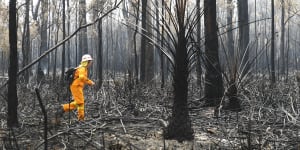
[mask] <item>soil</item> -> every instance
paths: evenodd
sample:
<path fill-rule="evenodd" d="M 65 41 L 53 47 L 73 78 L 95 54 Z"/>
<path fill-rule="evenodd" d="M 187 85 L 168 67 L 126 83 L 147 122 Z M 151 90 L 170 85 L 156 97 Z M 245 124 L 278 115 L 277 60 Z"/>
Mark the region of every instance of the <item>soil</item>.
<path fill-rule="evenodd" d="M 86 149 L 90 150 L 97 149 L 124 150 L 130 149 L 153 150 L 187 150 L 218 149 L 299 149 L 299 100 L 298 86 L 297 82 L 292 81 L 289 83 L 280 82 L 276 87 L 271 88 L 265 80 L 256 80 L 238 89 L 238 96 L 242 102 L 241 104 L 243 108 L 241 112 L 232 112 L 221 108 L 217 109 L 210 107 L 201 107 L 203 103 L 200 98 L 203 91 L 191 83 L 189 93 L 189 110 L 194 132 L 194 140 L 180 142 L 173 140 L 166 140 L 163 136 L 163 130 L 168 124 L 168 119 L 171 115 L 172 103 L 172 87 L 167 87 L 163 89 L 155 87 L 135 87 L 130 90 L 125 83 L 108 83 L 99 90 L 92 88 L 85 88 L 86 105 L 85 108 L 85 121 L 77 121 L 76 111 L 64 114 L 60 121 L 55 120 L 54 114 L 58 105 L 69 102 L 66 88 L 61 88 L 49 84 L 45 84 L 39 87 L 43 102 L 44 107 L 46 108 L 48 120 L 47 125 L 47 143 L 44 139 L 44 117 L 38 103 L 33 87 L 29 86 L 19 86 L 18 90 L 19 104 L 18 110 L 19 114 L 19 128 L 7 128 L 6 123 L 6 106 L 0 109 L 0 143 L 2 149 L 44 149 L 46 142 L 48 149 L 60 150 L 65 149 Z M 226 103 L 228 101 L 225 96 L 222 102 Z M 0 94 L 5 95 L 5 91 L 3 89 Z M 2 104 L 6 105 L 4 100 Z"/>

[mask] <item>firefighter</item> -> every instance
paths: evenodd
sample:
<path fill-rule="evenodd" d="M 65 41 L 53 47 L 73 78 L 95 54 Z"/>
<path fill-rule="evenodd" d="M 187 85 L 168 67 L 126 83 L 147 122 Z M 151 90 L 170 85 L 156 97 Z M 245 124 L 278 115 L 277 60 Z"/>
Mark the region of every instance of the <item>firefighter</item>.
<path fill-rule="evenodd" d="M 86 54 L 82 56 L 82 59 L 80 64 L 76 69 L 74 77 L 74 80 L 70 86 L 70 89 L 73 97 L 73 101 L 71 103 L 60 105 L 56 113 L 56 119 L 57 119 L 61 118 L 64 112 L 68 112 L 72 110 L 77 109 L 78 113 L 78 117 L 77 115 L 79 121 L 84 121 L 84 98 L 83 89 L 86 84 L 92 86 L 95 84 L 93 81 L 88 78 L 88 69 L 91 65 L 93 60 L 91 56 L 92 55 Z"/>

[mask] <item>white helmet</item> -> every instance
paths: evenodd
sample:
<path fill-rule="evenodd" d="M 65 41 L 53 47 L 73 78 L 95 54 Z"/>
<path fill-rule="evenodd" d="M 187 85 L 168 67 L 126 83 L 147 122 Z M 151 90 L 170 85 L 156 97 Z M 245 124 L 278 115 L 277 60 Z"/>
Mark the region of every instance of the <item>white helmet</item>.
<path fill-rule="evenodd" d="M 88 61 L 89 61 L 93 60 L 91 56 L 92 55 L 86 54 L 82 56 L 82 58 L 81 62 Z"/>

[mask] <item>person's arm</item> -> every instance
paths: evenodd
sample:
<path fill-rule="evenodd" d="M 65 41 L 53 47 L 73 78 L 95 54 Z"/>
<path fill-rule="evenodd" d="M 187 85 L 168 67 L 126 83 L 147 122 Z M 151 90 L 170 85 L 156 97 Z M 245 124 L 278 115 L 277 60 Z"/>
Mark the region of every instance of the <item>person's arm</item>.
<path fill-rule="evenodd" d="M 94 85 L 94 82 L 87 77 L 87 69 L 85 68 L 80 68 L 78 69 L 79 73 L 79 78 L 78 76 L 79 80 L 80 80 L 86 84 L 90 85 Z"/>

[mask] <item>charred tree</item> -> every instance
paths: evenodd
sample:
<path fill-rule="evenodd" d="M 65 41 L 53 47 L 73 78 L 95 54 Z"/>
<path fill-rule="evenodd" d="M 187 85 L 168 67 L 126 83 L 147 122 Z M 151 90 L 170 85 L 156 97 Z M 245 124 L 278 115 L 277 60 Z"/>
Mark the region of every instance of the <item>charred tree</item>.
<path fill-rule="evenodd" d="M 102 85 L 103 79 L 103 56 L 102 35 L 102 19 L 100 19 L 98 23 L 97 30 L 98 28 L 98 48 L 97 63 L 97 69 L 98 71 L 97 70 L 98 76 L 98 88 L 100 89 Z"/>
<path fill-rule="evenodd" d="M 48 18 L 48 0 L 41 0 L 41 7 L 42 5 L 41 14 L 41 23 L 40 32 L 41 40 L 40 51 L 40 55 L 45 52 L 48 48 L 48 38 L 47 34 Z M 47 58 L 43 58 L 38 64 L 37 77 L 37 81 L 39 82 L 43 80 L 45 75 L 44 71 L 47 69 Z"/>
<path fill-rule="evenodd" d="M 61 84 L 64 85 L 64 81 L 65 65 L 66 60 L 65 62 L 65 60 L 66 56 L 65 58 L 66 47 L 65 43 L 63 43 L 61 62 L 62 62 L 61 67 Z M 65 27 L 66 22 L 64 21 L 66 21 L 65 17 L 66 19 L 65 10 L 65 0 L 62 0 L 62 29 L 63 39 L 65 39 L 66 35 L 66 25 Z"/>
<path fill-rule="evenodd" d="M 281 0 L 281 31 L 280 46 L 280 62 L 281 60 L 280 67 L 280 74 L 283 75 L 284 75 L 285 71 L 285 65 L 286 67 L 285 62 L 285 22 L 284 24 L 285 16 L 285 1 L 283 0 Z"/>
<path fill-rule="evenodd" d="M 134 57 L 134 63 L 135 73 L 134 78 L 136 79 L 135 81 L 137 85 L 139 82 L 138 78 L 139 74 L 138 59 L 137 44 L 136 40 L 137 36 L 138 29 L 139 17 L 135 17 L 136 18 L 135 21 L 135 25 L 136 25 L 133 36 L 133 41 Z M 135 4 L 133 3 L 131 4 L 135 6 L 135 9 L 134 9 L 136 16 L 138 16 L 139 12 L 140 12 L 139 7 L 140 9 L 140 0 L 138 0 Z M 143 51 L 141 49 L 141 56 Z M 143 68 L 141 67 L 140 67 L 141 69 Z"/>
<path fill-rule="evenodd" d="M 275 43 L 275 33 L 274 29 L 275 31 L 274 15 L 274 0 L 271 0 L 271 55 L 270 53 L 271 61 L 270 63 L 271 67 L 271 72 L 270 79 L 272 83 L 275 83 L 276 82 L 275 73 L 275 47 L 274 49 Z"/>
<path fill-rule="evenodd" d="M 87 54 L 88 53 L 88 49 L 87 34 L 87 28 L 83 28 L 80 32 L 79 37 L 79 51 L 78 60 L 81 61 L 81 57 L 83 54 Z M 85 25 L 87 23 L 86 16 L 86 0 L 79 0 L 79 26 Z"/>
<path fill-rule="evenodd" d="M 223 95 L 224 90 L 222 77 L 220 64 L 219 60 L 218 45 L 217 27 L 216 16 L 216 0 L 204 0 L 204 11 L 205 45 L 205 64 L 206 70 L 205 75 L 204 96 L 205 102 L 204 106 L 218 106 Z"/>
<path fill-rule="evenodd" d="M 233 5 L 233 1 L 231 0 L 227 0 L 227 22 L 228 26 L 227 31 L 228 42 L 227 40 L 228 53 L 229 69 L 230 67 L 229 72 L 230 77 L 228 84 L 228 88 L 226 92 L 226 96 L 228 97 L 229 101 L 229 103 L 223 108 L 225 109 L 233 111 L 241 111 L 241 107 L 240 100 L 237 96 L 238 90 L 238 86 L 237 84 L 239 79 L 238 78 L 238 72 L 237 67 L 238 69 L 235 53 L 234 47 L 234 43 L 232 29 L 232 25 Z M 245 64 L 241 64 L 242 72 L 246 71 L 240 76 L 242 76 L 247 72 L 247 68 L 246 70 L 244 70 L 244 67 L 247 67 L 248 63 L 248 54 L 247 45 L 245 45 L 245 41 L 249 40 L 249 27 L 245 27 L 243 26 L 248 26 L 248 19 L 242 20 L 243 19 L 245 19 L 241 16 L 248 16 L 248 12 L 247 11 L 249 9 L 243 9 L 247 3 L 246 1 L 245 3 L 241 4 L 239 4 L 239 18 L 241 22 L 239 22 L 239 27 L 240 32 L 239 36 L 240 46 L 239 50 L 240 50 L 242 54 L 246 54 L 244 55 L 240 55 L 240 60 Z M 240 12 L 242 11 L 246 11 L 247 12 Z M 240 0 L 239 3 L 241 3 Z"/>
<path fill-rule="evenodd" d="M 29 19 L 29 11 L 30 1 L 28 0 L 26 0 L 25 7 L 26 7 L 25 14 L 24 25 L 22 41 L 22 52 L 23 58 L 22 67 L 25 67 L 31 60 L 31 54 L 30 37 Z M 29 78 L 30 71 L 28 69 L 24 74 L 25 83 L 26 81 L 28 84 Z"/>
<path fill-rule="evenodd" d="M 177 39 L 174 42 L 175 51 L 174 62 L 173 84 L 174 92 L 173 90 L 174 96 L 174 101 L 172 111 L 172 115 L 169 124 L 164 132 L 165 139 L 174 139 L 178 141 L 191 140 L 194 138 L 193 134 L 194 132 L 192 127 L 187 104 L 188 90 L 189 63 L 188 48 L 188 39 L 186 33 L 188 29 L 187 23 L 185 19 L 186 1 L 184 0 L 177 0 L 175 6 L 176 4 L 176 19 L 178 26 L 178 30 L 176 35 Z"/>
<path fill-rule="evenodd" d="M 165 60 L 163 52 L 161 52 L 160 55 L 160 59 L 161 63 L 160 61 L 161 75 L 161 87 L 163 88 L 165 85 Z M 160 42 L 161 40 L 160 45 L 163 49 L 164 46 L 163 44 L 164 42 L 164 34 L 165 30 L 164 26 L 161 26 Z M 161 11 L 162 15 L 165 15 L 165 12 L 164 7 L 161 7 Z M 164 6 L 164 0 L 161 1 L 161 6 Z M 163 16 L 162 19 L 163 24 L 165 23 L 165 19 Z"/>
<path fill-rule="evenodd" d="M 146 20 L 147 14 L 146 16 L 147 10 L 147 1 L 149 0 L 142 0 L 142 29 L 143 29 L 142 31 L 141 44 L 140 65 L 140 81 L 144 82 L 146 79 L 146 74 L 145 76 L 146 71 L 145 66 L 146 61 L 145 63 L 146 56 L 145 52 L 146 46 L 146 38 L 142 35 L 146 35 L 146 29 L 145 31 L 146 25 Z"/>
<path fill-rule="evenodd" d="M 229 64 L 231 68 L 234 64 L 235 59 L 234 44 L 232 28 L 233 24 L 232 26 L 233 8 L 234 10 L 233 5 L 234 7 L 233 2 L 232 0 L 227 0 L 227 26 L 228 24 L 227 29 L 227 38 L 228 38 L 227 42 L 228 54 L 228 58 L 230 62 Z"/>
<path fill-rule="evenodd" d="M 150 41 L 147 39 L 151 38 L 152 34 L 152 20 L 151 16 L 148 11 L 148 7 L 150 10 L 150 2 L 147 1 L 149 0 L 143 0 L 142 3 L 142 28 L 141 47 L 141 70 L 140 68 L 141 74 L 141 78 L 140 80 L 145 83 L 148 83 L 153 79 L 154 75 L 154 48 Z"/>
<path fill-rule="evenodd" d="M 196 70 L 197 74 L 197 82 L 198 86 L 201 86 L 201 78 L 202 74 L 201 59 L 201 48 L 199 45 L 199 50 L 198 48 L 196 54 L 197 58 L 196 57 L 197 65 Z M 202 21 L 198 21 L 196 32 L 197 32 L 197 42 L 200 46 L 201 44 L 201 22 Z M 201 11 L 200 0 L 196 0 L 197 11 L 197 15 L 199 15 L 200 17 L 200 19 L 198 20 L 201 20 Z"/>
<path fill-rule="evenodd" d="M 10 59 L 8 75 L 9 75 L 8 86 L 8 97 L 7 104 L 8 102 L 7 122 L 7 126 L 10 127 L 17 127 L 18 125 L 18 121 L 17 108 L 18 104 L 17 89 L 17 81 L 18 63 L 17 42 L 17 17 L 16 0 L 10 0 L 9 3 L 9 34 L 10 54 Z"/>
<path fill-rule="evenodd" d="M 248 0 L 238 0 L 238 17 L 239 35 L 239 53 L 240 69 L 239 71 L 241 75 L 241 79 L 242 78 L 248 73 L 250 68 L 249 59 L 249 46 L 248 48 L 249 42 L 249 26 L 248 22 L 249 18 L 248 11 Z"/>

